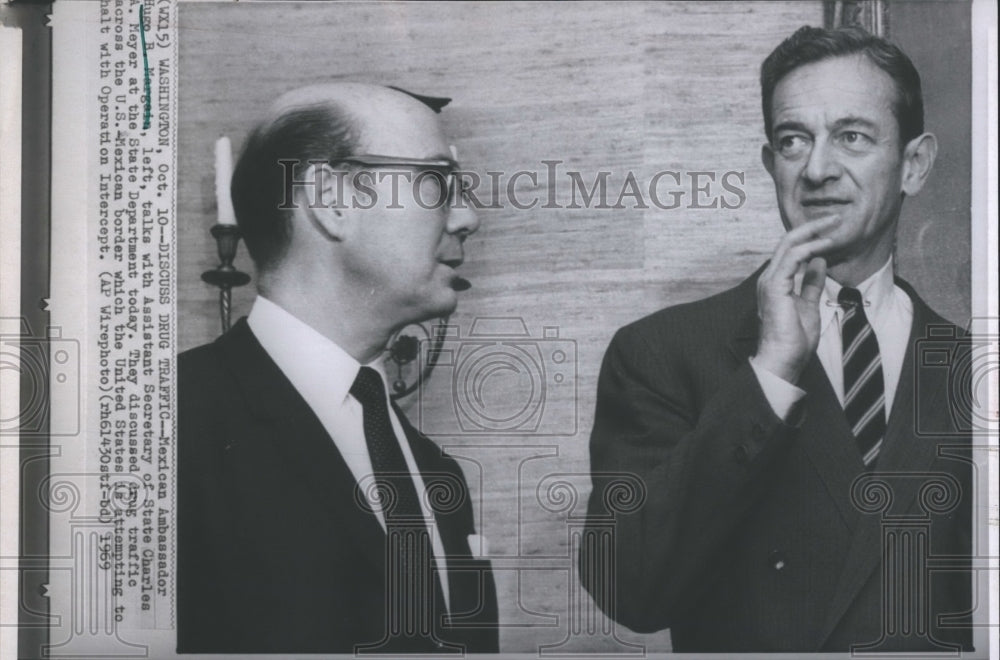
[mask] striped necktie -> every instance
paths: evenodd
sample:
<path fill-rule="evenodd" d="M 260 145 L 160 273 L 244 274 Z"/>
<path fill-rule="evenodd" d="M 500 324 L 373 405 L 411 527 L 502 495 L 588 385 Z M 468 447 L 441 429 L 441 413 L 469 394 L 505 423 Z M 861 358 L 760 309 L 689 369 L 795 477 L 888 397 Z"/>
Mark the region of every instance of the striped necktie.
<path fill-rule="evenodd" d="M 837 300 L 844 311 L 841 325 L 843 374 L 844 378 L 844 410 L 866 468 L 871 468 L 876 460 L 882 445 L 886 427 L 884 382 L 878 343 L 872 328 L 865 314 L 861 294 L 856 288 L 842 287 Z"/>

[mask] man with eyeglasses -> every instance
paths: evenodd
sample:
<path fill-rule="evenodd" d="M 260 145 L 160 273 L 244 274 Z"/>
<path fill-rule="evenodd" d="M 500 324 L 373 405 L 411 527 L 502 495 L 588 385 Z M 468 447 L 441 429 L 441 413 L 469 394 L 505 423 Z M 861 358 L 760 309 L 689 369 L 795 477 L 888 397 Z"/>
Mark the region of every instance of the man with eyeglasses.
<path fill-rule="evenodd" d="M 239 226 L 257 271 L 258 296 L 249 315 L 213 343 L 186 352 L 179 357 L 178 476 L 178 652 L 444 653 L 497 651 L 497 596 L 489 562 L 474 526 L 474 508 L 461 467 L 413 427 L 389 398 L 380 359 L 392 334 L 406 325 L 451 313 L 468 282 L 456 273 L 464 258 L 463 241 L 479 227 L 476 215 L 464 198 L 457 163 L 436 116 L 447 101 L 368 84 L 341 83 L 299 89 L 282 96 L 248 138 L 233 176 L 231 191 Z"/>

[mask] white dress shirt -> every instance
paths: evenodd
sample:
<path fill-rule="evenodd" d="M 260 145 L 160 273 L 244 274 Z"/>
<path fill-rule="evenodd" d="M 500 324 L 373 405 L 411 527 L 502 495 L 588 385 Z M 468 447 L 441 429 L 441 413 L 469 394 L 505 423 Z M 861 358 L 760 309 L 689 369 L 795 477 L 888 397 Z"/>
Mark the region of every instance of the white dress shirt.
<path fill-rule="evenodd" d="M 882 366 L 885 396 L 885 413 L 887 420 L 891 411 L 911 329 L 913 314 L 912 302 L 906 293 L 894 283 L 891 257 L 886 264 L 857 287 L 863 299 L 865 315 L 871 325 L 878 344 Z M 841 326 L 843 309 L 837 302 L 841 285 L 827 276 L 820 301 L 820 337 L 816 353 L 842 406 L 844 401 Z M 779 418 L 786 419 L 793 405 L 806 395 L 805 391 L 755 363 L 752 357 L 750 361 L 770 405 Z"/>
<path fill-rule="evenodd" d="M 267 298 L 258 295 L 248 317 L 248 323 L 256 338 L 317 416 L 358 482 L 371 477 L 373 470 L 363 429 L 363 406 L 349 392 L 362 365 L 338 345 Z M 420 496 L 420 500 L 428 526 L 446 604 L 450 608 L 444 548 L 426 497 Z M 418 494 L 425 493 L 425 486 L 401 424 L 390 404 L 387 387 L 385 388 L 390 420 Z M 372 498 L 375 489 L 365 489 L 372 509 L 385 530 L 385 521 L 378 502 Z M 377 371 L 385 384 L 386 379 L 380 363 L 374 362 L 368 365 Z"/>

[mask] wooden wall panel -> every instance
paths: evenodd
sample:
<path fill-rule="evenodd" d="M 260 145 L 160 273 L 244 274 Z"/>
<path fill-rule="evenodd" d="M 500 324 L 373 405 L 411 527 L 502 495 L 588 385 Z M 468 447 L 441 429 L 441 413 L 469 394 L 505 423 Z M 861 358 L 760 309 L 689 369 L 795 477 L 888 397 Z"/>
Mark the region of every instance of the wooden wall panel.
<path fill-rule="evenodd" d="M 898 235 L 897 255 L 901 272 L 915 287 L 929 304 L 945 317 L 963 326 L 969 321 L 971 308 L 970 255 L 971 231 L 971 96 L 971 2 L 926 1 L 890 3 L 889 34 L 910 56 L 921 75 L 925 107 L 925 128 L 938 137 L 939 151 L 933 174 L 920 195 L 905 202 Z"/>
<path fill-rule="evenodd" d="M 575 348 L 576 365 L 546 363 L 549 375 L 561 368 L 573 387 L 551 390 L 541 430 L 557 429 L 565 435 L 456 434 L 453 369 L 440 368 L 420 396 L 405 401 L 410 415 L 462 461 L 481 506 L 479 522 L 497 559 L 562 557 L 566 571 L 498 572 L 504 650 L 528 652 L 563 640 L 574 563 L 568 559 L 568 517 L 582 512 L 589 485 L 587 443 L 592 422 L 598 368 L 609 339 L 619 326 L 662 307 L 708 295 L 739 282 L 766 259 L 781 234 L 771 182 L 759 161 L 763 132 L 757 78 L 760 61 L 783 38 L 802 25 L 822 22 L 822 4 L 815 2 L 532 3 L 259 3 L 182 5 L 180 13 L 179 288 L 180 342 L 183 349 L 208 341 L 219 332 L 215 293 L 197 277 L 216 263 L 214 244 L 207 231 L 214 221 L 212 155 L 215 138 L 228 134 L 238 146 L 262 110 L 281 92 L 318 81 L 368 80 L 455 99 L 441 116 L 466 166 L 479 172 L 538 170 L 538 186 L 521 181 L 519 197 L 535 191 L 544 201 L 552 184 L 560 206 L 572 201 L 567 171 L 579 171 L 589 186 L 599 171 L 609 171 L 610 204 L 631 171 L 643 187 L 659 170 L 679 171 L 682 185 L 663 180 L 664 190 L 685 194 L 679 208 L 483 209 L 481 230 L 468 241 L 465 274 L 473 283 L 451 320 L 466 337 L 477 317 L 518 317 L 537 340 L 548 326 L 557 328 L 559 337 L 536 342 L 542 361 L 551 360 L 553 347 Z M 726 171 L 738 173 L 745 198 L 736 208 L 692 208 L 691 172 L 713 173 L 712 196 L 723 195 L 719 180 Z M 578 505 L 567 510 L 540 504 L 538 494 L 558 473 L 579 487 Z M 507 374 L 493 383 L 488 404 L 516 410 L 526 374 Z M 639 636 L 622 630 L 619 637 L 644 643 L 650 651 L 669 649 L 669 634 Z M 234 315 L 246 314 L 252 299 L 252 286 L 234 296 Z M 599 635 L 577 641 L 587 648 L 610 648 L 614 644 Z M 561 160 L 555 183 L 548 181 L 543 160 Z M 243 250 L 238 264 L 252 270 Z"/>

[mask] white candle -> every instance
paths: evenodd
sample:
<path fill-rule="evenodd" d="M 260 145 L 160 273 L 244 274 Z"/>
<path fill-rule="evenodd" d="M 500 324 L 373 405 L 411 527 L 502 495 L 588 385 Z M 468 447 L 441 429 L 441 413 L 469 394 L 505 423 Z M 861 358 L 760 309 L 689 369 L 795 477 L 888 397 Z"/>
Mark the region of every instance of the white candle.
<path fill-rule="evenodd" d="M 230 188 L 233 166 L 231 144 L 228 137 L 223 136 L 215 142 L 215 189 L 217 205 L 217 223 L 225 225 L 236 225 L 236 220 L 230 194 Z"/>

